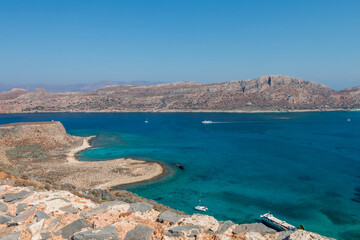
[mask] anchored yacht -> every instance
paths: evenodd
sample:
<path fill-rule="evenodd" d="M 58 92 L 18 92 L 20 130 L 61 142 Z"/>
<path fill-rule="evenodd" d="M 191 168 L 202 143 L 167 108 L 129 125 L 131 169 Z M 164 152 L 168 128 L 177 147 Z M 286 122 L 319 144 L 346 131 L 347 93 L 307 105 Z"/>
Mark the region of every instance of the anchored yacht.
<path fill-rule="evenodd" d="M 296 229 L 294 226 L 287 223 L 275 217 L 271 214 L 269 213 L 267 213 L 260 216 L 260 217 L 263 223 L 279 231 L 292 231 Z"/>

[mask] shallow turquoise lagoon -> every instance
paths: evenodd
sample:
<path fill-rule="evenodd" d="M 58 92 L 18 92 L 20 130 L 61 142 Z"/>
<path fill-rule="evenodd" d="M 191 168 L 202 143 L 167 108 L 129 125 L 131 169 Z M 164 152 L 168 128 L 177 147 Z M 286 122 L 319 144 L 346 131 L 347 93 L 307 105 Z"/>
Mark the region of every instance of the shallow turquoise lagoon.
<path fill-rule="evenodd" d="M 250 114 L 228 113 L 69 113 L 43 114 L 14 114 L 0 115 L 0 124 L 12 122 L 58 120 L 62 122 L 69 133 L 85 136 L 95 134 L 99 137 L 92 141 L 93 148 L 79 154 L 80 159 L 86 161 L 98 161 L 122 157 L 130 157 L 163 162 L 170 173 L 165 177 L 152 182 L 132 185 L 123 187 L 144 197 L 153 199 L 161 203 L 189 213 L 195 212 L 193 208 L 201 197 L 202 203 L 209 207 L 208 214 L 220 220 L 229 219 L 237 223 L 246 223 L 258 221 L 259 215 L 269 211 L 278 217 L 296 226 L 303 224 L 306 229 L 340 239 L 360 239 L 360 112 L 331 112 L 315 113 L 268 113 Z M 176 168 L 172 164 L 177 163 L 185 166 L 184 172 Z M 214 124 L 201 124 L 202 120 L 212 120 Z M 147 116 L 149 123 L 144 123 Z"/>

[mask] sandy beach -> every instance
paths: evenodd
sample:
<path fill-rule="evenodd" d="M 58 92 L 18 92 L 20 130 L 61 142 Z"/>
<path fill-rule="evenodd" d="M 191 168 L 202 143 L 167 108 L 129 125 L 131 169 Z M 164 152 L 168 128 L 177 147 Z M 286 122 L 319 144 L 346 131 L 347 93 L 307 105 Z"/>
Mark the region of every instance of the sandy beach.
<path fill-rule="evenodd" d="M 49 170 L 57 175 L 61 172 L 65 174 L 59 178 L 62 183 L 69 183 L 75 186 L 83 188 L 95 188 L 108 189 L 116 186 L 144 181 L 156 178 L 164 174 L 164 168 L 159 163 L 146 161 L 130 158 L 121 158 L 103 161 L 95 161 L 91 162 L 79 161 L 75 155 L 91 147 L 89 140 L 96 136 L 89 136 L 91 137 L 84 138 L 81 146 L 71 149 L 66 155 L 67 163 L 58 165 L 51 166 Z"/>

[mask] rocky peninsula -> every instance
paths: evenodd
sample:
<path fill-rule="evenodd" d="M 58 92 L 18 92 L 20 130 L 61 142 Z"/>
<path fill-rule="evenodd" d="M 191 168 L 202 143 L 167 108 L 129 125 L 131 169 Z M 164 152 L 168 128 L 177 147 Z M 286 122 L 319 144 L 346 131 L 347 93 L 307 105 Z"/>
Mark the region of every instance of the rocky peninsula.
<path fill-rule="evenodd" d="M 106 189 L 116 185 L 143 180 L 158 176 L 163 170 L 159 164 L 131 159 L 120 159 L 90 163 L 79 162 L 75 157 L 76 153 L 89 147 L 88 138 L 68 135 L 60 122 L 37 122 L 0 125 L 0 240 L 22 240 L 63 239 L 82 240 L 96 239 L 152 240 L 199 239 L 228 240 L 232 239 L 247 240 L 322 240 L 330 239 L 317 234 L 302 230 L 278 232 L 260 223 L 244 224 L 239 225 L 229 221 L 218 221 L 210 216 L 199 214 L 188 215 L 123 190 L 115 191 L 110 191 Z M 114 177 L 117 181 L 110 181 Z"/>
<path fill-rule="evenodd" d="M 54 122 L 19 123 L 4 125 L 0 125 L 0 163 L 5 164 L 17 169 L 23 173 L 49 183 L 56 183 L 63 184 L 68 183 L 80 188 L 99 188 L 106 189 L 120 185 L 148 180 L 159 176 L 164 173 L 163 167 L 158 163 L 126 158 L 114 159 L 100 162 L 78 161 L 76 157 L 77 153 L 90 147 L 89 143 L 90 137 L 84 137 L 72 136 L 66 133 L 65 129 L 60 122 L 52 121 Z"/>
<path fill-rule="evenodd" d="M 360 86 L 337 91 L 318 83 L 281 75 L 269 75 L 254 79 L 217 83 L 211 83 L 183 82 L 157 85 L 153 86 L 140 86 L 120 85 L 103 87 L 97 90 L 86 92 L 77 92 L 55 93 L 40 89 L 30 92 L 23 89 L 14 89 L 10 91 L 0 93 L 0 113 L 60 112 L 273 112 L 308 111 L 360 110 Z"/>

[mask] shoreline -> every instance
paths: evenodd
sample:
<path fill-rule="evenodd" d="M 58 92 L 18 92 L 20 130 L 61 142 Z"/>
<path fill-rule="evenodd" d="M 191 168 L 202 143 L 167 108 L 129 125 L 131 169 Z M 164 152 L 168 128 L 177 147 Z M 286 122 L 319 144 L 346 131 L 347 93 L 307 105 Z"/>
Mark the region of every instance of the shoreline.
<path fill-rule="evenodd" d="M 286 109 L 282 110 L 147 110 L 141 111 L 121 110 L 87 111 L 34 111 L 18 112 L 14 112 L 0 113 L 1 114 L 22 114 L 45 113 L 291 113 L 314 112 L 356 112 L 360 111 L 360 109 L 289 109 L 285 110 Z"/>
<path fill-rule="evenodd" d="M 69 163 L 78 163 L 80 162 L 76 155 L 81 152 L 89 148 L 91 148 L 90 141 L 92 139 L 96 137 L 97 136 L 88 136 L 90 137 L 85 137 L 81 146 L 72 149 L 65 155 L 67 156 L 66 159 L 68 162 Z"/>
<path fill-rule="evenodd" d="M 76 155 L 81 152 L 87 149 L 91 148 L 90 140 L 97 136 L 90 136 L 84 138 L 81 146 L 71 149 L 66 155 L 67 165 L 74 166 L 84 165 L 84 168 L 94 167 L 98 166 L 99 171 L 95 172 L 94 171 L 94 175 L 101 172 L 102 167 L 106 167 L 103 165 L 111 165 L 111 172 L 117 171 L 120 168 L 119 172 L 124 171 L 126 172 L 119 177 L 117 179 L 115 175 L 114 178 L 108 180 L 104 183 L 100 184 L 96 186 L 97 188 L 113 190 L 122 186 L 136 184 L 155 180 L 165 176 L 168 174 L 168 170 L 166 168 L 162 163 L 132 158 L 120 158 L 98 161 L 80 161 Z M 123 170 L 127 167 L 131 170 Z M 125 175 L 128 174 L 128 177 Z M 149 165 L 148 167 L 145 165 Z"/>

